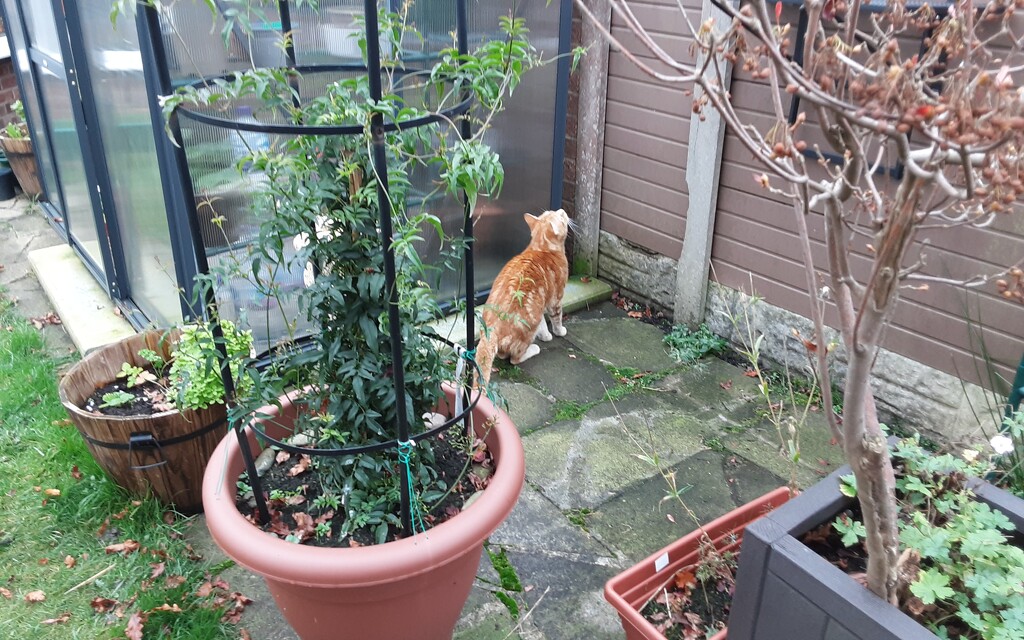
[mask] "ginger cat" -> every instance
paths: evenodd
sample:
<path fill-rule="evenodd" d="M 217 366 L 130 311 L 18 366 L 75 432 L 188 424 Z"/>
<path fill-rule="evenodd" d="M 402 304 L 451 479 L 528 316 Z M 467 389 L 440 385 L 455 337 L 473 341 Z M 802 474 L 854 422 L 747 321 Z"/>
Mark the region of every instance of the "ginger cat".
<path fill-rule="evenodd" d="M 541 349 L 533 340 L 551 341 L 553 335 L 566 336 L 566 330 L 562 323 L 561 303 L 568 275 L 568 264 L 565 252 L 565 241 L 572 223 L 564 210 L 548 211 L 539 216 L 524 214 L 525 221 L 530 226 L 531 238 L 529 246 L 505 265 L 497 277 L 482 312 L 483 325 L 476 351 L 476 361 L 484 382 L 488 384 L 494 357 L 510 357 L 512 364 L 518 364 L 538 354 Z M 550 332 L 544 319 L 545 311 L 551 317 L 552 327 Z"/>

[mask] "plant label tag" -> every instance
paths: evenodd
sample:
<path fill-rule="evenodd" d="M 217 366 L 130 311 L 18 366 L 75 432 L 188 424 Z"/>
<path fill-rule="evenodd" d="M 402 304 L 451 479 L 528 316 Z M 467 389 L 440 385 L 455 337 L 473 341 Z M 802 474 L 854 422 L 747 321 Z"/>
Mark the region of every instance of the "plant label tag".
<path fill-rule="evenodd" d="M 656 573 L 661 571 L 667 567 L 669 563 L 669 556 L 667 552 L 665 552 L 658 557 L 655 561 L 655 571 Z"/>

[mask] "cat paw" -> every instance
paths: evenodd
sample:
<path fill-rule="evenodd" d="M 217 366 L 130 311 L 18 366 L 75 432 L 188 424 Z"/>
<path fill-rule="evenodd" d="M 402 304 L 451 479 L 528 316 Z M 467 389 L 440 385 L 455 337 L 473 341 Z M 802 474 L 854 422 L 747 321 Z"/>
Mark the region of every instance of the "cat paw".
<path fill-rule="evenodd" d="M 552 333 L 548 331 L 546 327 L 544 327 L 537 331 L 536 338 L 544 342 L 551 341 L 553 338 Z"/>
<path fill-rule="evenodd" d="M 565 326 L 557 326 L 552 329 L 553 333 L 559 337 L 563 337 L 567 334 L 567 330 Z"/>
<path fill-rule="evenodd" d="M 530 344 L 524 352 L 520 356 L 511 358 L 511 364 L 517 365 L 530 358 L 540 353 L 540 347 L 535 344 Z"/>

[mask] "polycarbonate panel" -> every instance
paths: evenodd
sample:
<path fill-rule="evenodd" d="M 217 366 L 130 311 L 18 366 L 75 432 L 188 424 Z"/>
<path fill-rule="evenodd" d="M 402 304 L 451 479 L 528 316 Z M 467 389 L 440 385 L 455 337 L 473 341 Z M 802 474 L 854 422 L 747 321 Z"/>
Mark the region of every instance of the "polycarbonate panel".
<path fill-rule="evenodd" d="M 48 69 L 34 64 L 36 77 L 39 82 L 49 126 L 48 132 L 53 148 L 63 194 L 65 198 L 63 214 L 67 220 L 69 231 L 79 246 L 93 261 L 97 269 L 103 272 L 103 262 L 82 154 L 78 132 L 71 107 L 71 97 L 63 76 L 58 76 Z"/>
<path fill-rule="evenodd" d="M 507 260 L 525 247 L 530 234 L 521 214 L 543 212 L 550 200 L 556 76 L 555 64 L 529 74 L 486 137 L 505 163 L 506 186 L 498 202 L 481 202 L 477 211 L 476 276 L 478 289 L 487 287 Z M 184 117 L 180 120 L 206 253 L 212 267 L 247 262 L 246 247 L 256 235 L 262 216 L 256 196 L 260 176 L 238 171 L 237 161 L 246 146 L 274 145 L 276 140 L 201 124 Z M 210 15 L 205 8 L 177 2 L 163 18 L 163 40 L 169 48 L 173 77 L 180 81 L 198 77 L 195 69 L 188 71 L 182 63 L 202 50 L 206 75 L 260 63 L 250 51 L 254 39 L 235 33 L 226 51 L 218 34 L 210 34 Z M 321 0 L 319 13 L 292 5 L 293 35 L 298 65 L 352 63 L 361 57 L 352 30 L 362 12 L 362 2 L 347 0 Z M 286 322 L 295 320 L 297 310 L 291 300 L 267 300 L 238 277 L 225 279 L 216 294 L 226 316 L 243 319 L 253 330 L 262 349 L 283 336 Z M 421 0 L 411 16 L 422 32 L 422 40 L 411 38 L 402 44 L 408 69 L 429 68 L 433 52 L 452 45 L 456 4 L 451 0 Z M 411 214 L 421 205 L 440 217 L 448 235 L 462 234 L 463 206 L 453 198 L 433 194 L 426 203 L 422 197 L 436 191 L 437 177 L 422 171 L 412 175 L 414 191 L 408 201 Z M 545 0 L 528 0 L 518 3 L 517 14 L 526 17 L 532 41 L 546 59 L 557 55 L 560 16 L 558 3 L 546 7 Z M 509 10 L 508 2 L 469 2 L 471 48 L 488 39 L 501 37 L 498 18 Z M 345 72 L 306 73 L 297 86 L 302 102 L 322 95 L 330 82 L 345 77 Z M 440 284 L 429 275 L 443 300 L 464 292 L 464 275 L 448 274 Z M 297 292 L 301 287 L 301 270 L 295 268 L 279 277 L 284 292 Z M 439 263 L 438 242 L 425 242 L 422 252 L 426 264 Z M 280 122 L 284 115 L 252 106 L 259 122 Z M 207 111 L 230 117 L 250 117 L 238 111 L 225 114 L 212 108 Z M 415 105 L 414 91 L 406 93 L 406 98 Z M 187 36 L 175 34 L 174 27 L 188 32 Z M 268 16 L 267 25 L 272 27 L 275 16 Z"/>
<path fill-rule="evenodd" d="M 33 140 L 34 153 L 46 197 L 57 210 L 62 210 L 63 208 L 56 180 L 53 162 L 47 143 L 48 137 L 43 128 L 40 107 L 35 89 L 35 82 L 32 76 L 26 43 L 21 30 L 14 26 L 6 29 L 6 34 L 10 48 L 13 62 L 17 67 L 24 93 L 21 98 L 31 125 L 30 136 Z M 15 26 L 22 17 L 20 6 L 15 0 L 3 0 L 6 14 Z"/>
<path fill-rule="evenodd" d="M 24 17 L 32 46 L 58 61 L 63 61 L 52 6 L 49 0 L 35 0 L 21 4 L 24 10 Z"/>
<path fill-rule="evenodd" d="M 110 0 L 79 0 L 78 8 L 86 50 L 85 55 L 93 85 L 91 89 L 99 118 L 99 131 L 102 139 L 112 191 L 111 197 L 116 212 L 132 299 L 153 323 L 167 327 L 181 320 L 181 308 L 176 286 L 173 257 L 148 100 L 134 20 L 120 19 L 116 28 L 110 24 Z"/>
<path fill-rule="evenodd" d="M 507 109 L 495 119 L 485 139 L 499 155 L 505 170 L 504 189 L 496 200 L 479 202 L 474 226 L 475 244 L 475 277 L 477 290 L 488 288 L 506 262 L 525 248 L 529 241 L 529 230 L 523 219 L 523 213 L 540 214 L 548 208 L 551 199 L 553 150 L 554 142 L 554 110 L 557 79 L 557 65 L 549 64 L 528 72 L 507 103 Z M 560 25 L 559 3 L 542 0 L 522 0 L 515 3 L 516 15 L 525 19 L 531 42 L 545 60 L 557 56 Z M 426 48 L 433 50 L 453 46 L 451 34 L 455 27 L 455 4 L 449 0 L 422 0 L 412 6 L 413 21 L 422 33 Z M 498 0 L 468 0 L 468 30 L 470 51 L 486 40 L 501 37 L 499 17 L 508 13 L 512 4 Z M 447 234 L 461 229 L 461 210 L 445 214 L 444 224 Z M 441 291 L 446 295 L 459 286 L 455 275 L 447 277 Z"/>

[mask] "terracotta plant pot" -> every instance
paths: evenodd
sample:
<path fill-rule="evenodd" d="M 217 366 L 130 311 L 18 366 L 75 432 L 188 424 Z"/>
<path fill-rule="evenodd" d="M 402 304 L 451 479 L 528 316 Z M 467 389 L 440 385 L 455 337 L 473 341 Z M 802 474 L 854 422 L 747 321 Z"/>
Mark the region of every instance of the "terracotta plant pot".
<path fill-rule="evenodd" d="M 695 566 L 699 560 L 699 542 L 703 534 L 701 530 L 696 530 L 656 552 L 641 562 L 614 577 L 606 583 L 604 593 L 606 599 L 618 612 L 628 640 L 665 640 L 666 636 L 657 630 L 640 612 L 655 595 L 681 570 Z M 746 526 L 789 500 L 790 490 L 782 486 L 728 513 L 708 524 L 703 529 L 712 540 L 716 549 L 720 551 L 735 551 L 739 548 Z M 712 640 L 725 640 L 727 629 L 712 636 Z"/>
<path fill-rule="evenodd" d="M 149 330 L 97 349 L 80 361 L 59 381 L 59 396 L 70 418 L 85 440 L 94 458 L 118 485 L 136 495 L 152 494 L 163 503 L 172 504 L 183 513 L 198 512 L 202 507 L 202 477 L 208 460 L 227 428 L 225 406 L 217 403 L 205 409 L 180 411 L 175 409 L 150 415 L 128 416 L 95 415 L 80 408 L 96 390 L 117 379 L 123 363 L 141 366 L 148 364 L 137 355 L 141 349 L 151 349 L 169 360 L 172 341 L 177 335 L 161 330 Z"/>
<path fill-rule="evenodd" d="M 386 544 L 354 548 L 326 548 L 298 545 L 267 534 L 247 521 L 235 507 L 236 481 L 244 466 L 236 433 L 223 439 L 207 468 L 202 489 L 207 524 L 214 540 L 234 561 L 263 576 L 281 612 L 303 640 L 435 640 L 450 639 L 475 578 L 485 540 L 512 511 L 524 482 L 524 455 L 518 432 L 507 415 L 482 397 L 473 413 L 478 431 L 493 416 L 496 421 L 485 441 L 495 460 L 495 473 L 483 494 L 460 514 L 426 532 Z M 283 426 L 294 420 L 295 407 L 285 396 L 280 413 L 272 406 L 260 410 L 274 417 L 278 425 L 263 421 L 264 427 L 271 437 L 284 437 L 292 432 Z M 249 426 L 245 431 L 254 452 L 259 450 L 256 433 Z M 453 388 L 444 387 L 449 399 L 453 398 Z"/>

